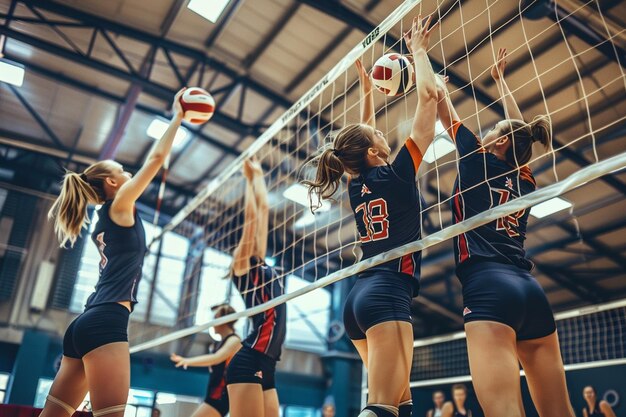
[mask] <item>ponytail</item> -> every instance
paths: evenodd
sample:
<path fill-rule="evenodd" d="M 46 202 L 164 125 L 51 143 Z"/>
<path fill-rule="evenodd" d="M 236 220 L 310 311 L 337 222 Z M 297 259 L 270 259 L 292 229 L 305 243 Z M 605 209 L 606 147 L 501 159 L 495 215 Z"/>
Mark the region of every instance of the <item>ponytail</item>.
<path fill-rule="evenodd" d="M 88 167 L 82 174 L 68 171 L 63 178 L 60 194 L 49 211 L 47 216 L 50 220 L 54 219 L 54 230 L 63 249 L 69 241 L 72 248 L 80 234 L 81 229 L 89 223 L 87 215 L 87 208 L 89 204 L 101 204 L 105 202 L 104 179 L 111 174 L 113 161 L 102 161 Z"/>
<path fill-rule="evenodd" d="M 530 126 L 532 134 L 532 141 L 541 143 L 546 149 L 550 146 L 552 138 L 550 119 L 545 115 L 541 115 L 537 116 L 531 121 Z"/>
<path fill-rule="evenodd" d="M 320 155 L 313 159 L 317 166 L 316 178 L 312 181 L 301 181 L 304 185 L 309 187 L 309 195 L 311 203 L 311 210 L 315 211 L 321 207 L 322 199 L 330 199 L 336 192 L 342 177 L 346 172 L 350 174 L 357 175 L 367 167 L 367 151 L 373 144 L 373 129 L 369 126 L 361 124 L 353 124 L 345 127 L 339 132 L 333 143 L 333 147 L 325 149 Z M 316 199 L 311 198 L 313 194 L 318 195 Z"/>
<path fill-rule="evenodd" d="M 546 149 L 550 146 L 552 138 L 550 119 L 546 115 L 541 115 L 535 117 L 529 124 L 521 120 L 508 120 L 505 127 L 500 134 L 508 136 L 511 141 L 511 145 L 506 152 L 506 160 L 512 165 L 520 167 L 528 164 L 532 156 L 532 144 L 539 141 Z"/>

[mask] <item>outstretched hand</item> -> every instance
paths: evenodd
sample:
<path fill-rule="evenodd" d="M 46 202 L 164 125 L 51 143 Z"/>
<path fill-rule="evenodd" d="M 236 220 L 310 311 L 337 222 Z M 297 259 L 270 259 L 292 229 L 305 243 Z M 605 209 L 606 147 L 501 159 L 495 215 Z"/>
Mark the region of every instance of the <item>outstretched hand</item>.
<path fill-rule="evenodd" d="M 497 58 L 495 63 L 491 69 L 491 75 L 494 80 L 497 81 L 504 78 L 504 74 L 507 62 L 506 60 L 507 52 L 506 48 L 499 48 Z"/>
<path fill-rule="evenodd" d="M 251 181 L 256 177 L 263 175 L 263 171 L 261 165 L 255 157 L 249 158 L 244 161 L 242 171 L 245 178 Z"/>
<path fill-rule="evenodd" d="M 188 366 L 187 362 L 187 358 L 181 356 L 176 354 L 177 353 L 172 353 L 170 356 L 170 360 L 174 362 L 175 362 L 175 367 L 177 368 L 182 367 L 186 370 Z"/>
<path fill-rule="evenodd" d="M 360 58 L 356 60 L 355 65 L 357 69 L 359 77 L 359 81 L 362 87 L 365 88 L 370 88 L 370 90 L 372 86 L 371 75 L 366 71 Z"/>
<path fill-rule="evenodd" d="M 439 23 L 438 21 L 429 28 L 432 18 L 432 14 L 427 18 L 425 22 L 422 22 L 422 16 L 421 13 L 418 17 L 413 19 L 411 30 L 404 34 L 403 36 L 409 52 L 414 53 L 420 50 L 427 50 L 431 34 L 438 27 Z"/>

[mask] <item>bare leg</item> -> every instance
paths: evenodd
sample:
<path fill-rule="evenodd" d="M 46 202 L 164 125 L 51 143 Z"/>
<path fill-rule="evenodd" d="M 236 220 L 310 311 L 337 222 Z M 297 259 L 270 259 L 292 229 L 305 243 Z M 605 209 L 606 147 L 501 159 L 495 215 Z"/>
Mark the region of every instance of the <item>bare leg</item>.
<path fill-rule="evenodd" d="M 278 395 L 276 389 L 270 389 L 272 390 L 263 391 L 264 407 L 264 413 L 265 411 L 264 417 L 279 417 L 280 408 L 279 403 Z"/>
<path fill-rule="evenodd" d="M 501 323 L 485 321 L 475 321 L 464 324 L 467 337 L 468 354 L 472 380 L 481 406 L 486 417 L 524 417 L 525 415 L 521 398 L 519 366 L 516 349 L 516 335 L 513 329 Z"/>
<path fill-rule="evenodd" d="M 63 355 L 60 368 L 55 378 L 50 390 L 49 395 L 61 403 L 51 401 L 50 399 L 46 401 L 44 409 L 40 415 L 42 417 L 70 417 L 86 396 L 87 390 L 87 383 L 83 363 L 80 359 L 70 358 Z M 68 407 L 73 410 L 69 413 Z"/>
<path fill-rule="evenodd" d="M 413 342 L 413 331 L 411 323 L 399 321 L 379 323 L 367 330 L 367 360 L 369 395 L 368 404 L 381 404 L 397 407 L 406 391 L 412 364 Z"/>
<path fill-rule="evenodd" d="M 209 405 L 205 403 L 202 403 L 196 410 L 192 415 L 191 417 L 222 417 L 220 413 L 216 409 Z"/>
<path fill-rule="evenodd" d="M 96 348 L 83 357 L 94 417 L 104 416 L 109 417 L 123 417 L 125 406 L 127 402 L 130 382 L 130 358 L 128 342 L 115 342 Z"/>
<path fill-rule="evenodd" d="M 555 331 L 550 335 L 542 338 L 529 340 L 519 341 L 517 345 L 518 354 L 526 375 L 532 399 L 541 417 L 573 417 L 574 413 L 570 403 L 566 384 L 565 375 L 557 334 Z"/>
<path fill-rule="evenodd" d="M 260 384 L 252 383 L 239 383 L 228 385 L 227 390 L 228 389 L 230 405 L 230 417 L 247 417 L 251 416 L 260 417 L 264 417 L 264 398 L 262 388 Z"/>

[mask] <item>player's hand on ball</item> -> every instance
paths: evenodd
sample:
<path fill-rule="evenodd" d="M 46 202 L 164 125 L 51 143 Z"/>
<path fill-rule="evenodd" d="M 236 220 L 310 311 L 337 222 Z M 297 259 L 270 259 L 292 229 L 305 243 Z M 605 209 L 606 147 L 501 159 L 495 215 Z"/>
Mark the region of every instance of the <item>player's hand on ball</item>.
<path fill-rule="evenodd" d="M 504 78 L 505 69 L 507 62 L 506 60 L 507 52 L 506 48 L 499 48 L 497 58 L 495 63 L 491 69 L 491 75 L 493 79 L 497 81 Z"/>
<path fill-rule="evenodd" d="M 186 89 L 186 87 L 184 87 L 178 91 L 173 101 L 172 107 L 173 117 L 181 121 L 184 115 L 184 111 L 181 104 L 180 99 L 182 95 Z"/>

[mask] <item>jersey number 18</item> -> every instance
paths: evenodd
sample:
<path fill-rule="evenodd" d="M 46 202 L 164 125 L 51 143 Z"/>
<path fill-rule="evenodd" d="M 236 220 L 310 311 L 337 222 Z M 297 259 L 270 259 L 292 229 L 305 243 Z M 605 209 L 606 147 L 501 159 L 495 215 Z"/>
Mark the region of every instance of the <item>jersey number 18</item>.
<path fill-rule="evenodd" d="M 366 230 L 366 234 L 365 236 L 359 233 L 362 244 L 363 243 L 380 240 L 387 239 L 389 235 L 389 227 L 387 203 L 382 197 L 371 201 L 363 203 L 356 207 L 355 213 L 363 212 L 363 222 Z"/>

